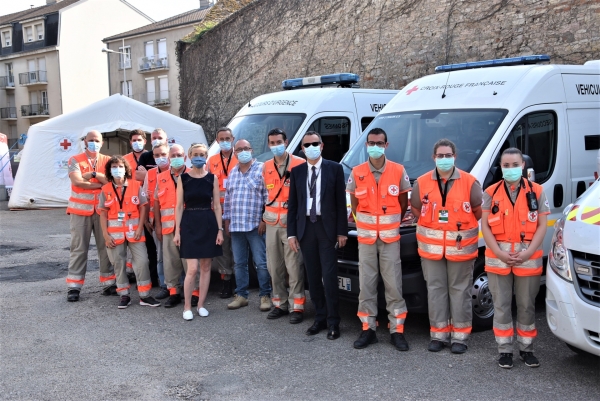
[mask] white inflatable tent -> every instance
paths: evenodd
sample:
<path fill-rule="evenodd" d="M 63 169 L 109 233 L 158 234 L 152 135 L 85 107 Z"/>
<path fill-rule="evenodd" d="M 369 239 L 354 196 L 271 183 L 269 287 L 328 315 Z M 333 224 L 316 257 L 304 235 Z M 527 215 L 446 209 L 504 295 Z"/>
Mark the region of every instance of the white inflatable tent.
<path fill-rule="evenodd" d="M 106 133 L 122 130 L 128 131 L 139 128 L 149 133 L 156 128 L 163 128 L 167 133 L 170 143 L 179 143 L 187 150 L 192 143 L 206 143 L 206 138 L 201 126 L 119 94 L 116 94 L 70 113 L 58 116 L 32 126 L 28 130 L 27 138 L 9 202 L 9 208 L 26 208 L 31 209 L 53 207 L 66 207 L 70 193 L 70 183 L 67 170 L 68 159 L 83 151 L 83 138 L 91 129 Z M 106 140 L 101 153 L 105 153 Z"/>

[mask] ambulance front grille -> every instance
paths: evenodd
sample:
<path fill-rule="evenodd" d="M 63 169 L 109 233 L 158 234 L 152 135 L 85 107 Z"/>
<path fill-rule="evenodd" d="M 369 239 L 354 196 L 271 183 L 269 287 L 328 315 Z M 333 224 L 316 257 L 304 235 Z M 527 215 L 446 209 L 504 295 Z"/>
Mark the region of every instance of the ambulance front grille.
<path fill-rule="evenodd" d="M 591 254 L 582 252 L 572 251 L 574 265 L 573 267 L 576 279 L 574 280 L 579 296 L 586 302 L 600 308 L 600 255 Z"/>

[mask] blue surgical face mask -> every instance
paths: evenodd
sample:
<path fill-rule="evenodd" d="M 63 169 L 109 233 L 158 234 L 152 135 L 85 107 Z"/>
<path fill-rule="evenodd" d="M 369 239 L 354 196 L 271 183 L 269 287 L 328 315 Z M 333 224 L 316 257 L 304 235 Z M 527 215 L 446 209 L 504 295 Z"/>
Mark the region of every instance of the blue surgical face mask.
<path fill-rule="evenodd" d="M 172 157 L 174 158 L 170 158 L 170 164 L 172 168 L 178 169 L 185 165 L 184 157 Z"/>
<path fill-rule="evenodd" d="M 154 139 L 156 140 L 152 140 L 151 145 L 152 143 L 152 147 L 154 147 L 161 143 L 162 141 L 159 139 Z"/>
<path fill-rule="evenodd" d="M 280 144 L 278 145 L 269 147 L 274 155 L 275 156 L 279 157 L 282 156 L 285 152 L 285 144 Z"/>
<path fill-rule="evenodd" d="M 320 146 L 314 146 L 312 145 L 307 148 L 304 149 L 304 152 L 308 159 L 313 160 L 318 159 L 321 154 L 321 150 Z"/>
<path fill-rule="evenodd" d="M 385 151 L 385 147 L 373 146 L 367 146 L 367 151 L 369 156 L 375 159 L 377 159 L 384 155 Z"/>
<path fill-rule="evenodd" d="M 155 161 L 158 166 L 163 169 L 169 166 L 169 158 L 167 157 L 158 157 L 160 158 L 155 158 Z"/>
<path fill-rule="evenodd" d="M 135 141 L 132 144 L 132 148 L 134 152 L 139 152 L 144 150 L 144 144 L 143 142 Z"/>
<path fill-rule="evenodd" d="M 239 153 L 238 152 L 237 157 L 239 162 L 243 164 L 249 163 L 252 159 L 252 152 L 250 151 L 243 151 Z"/>
<path fill-rule="evenodd" d="M 100 150 L 102 145 L 101 144 L 96 142 L 91 141 L 87 143 L 87 147 L 88 151 L 96 153 L 95 152 L 101 151 Z"/>
<path fill-rule="evenodd" d="M 453 157 L 451 158 L 436 158 L 435 161 L 436 162 L 436 166 L 440 171 L 445 172 L 449 171 L 450 170 L 454 167 L 455 158 Z"/>
<path fill-rule="evenodd" d="M 121 179 L 125 177 L 125 168 L 123 167 L 111 167 L 111 174 L 114 178 L 118 178 Z"/>
<path fill-rule="evenodd" d="M 196 168 L 202 168 L 206 163 L 206 158 L 198 156 L 191 158 L 191 164 Z"/>
<path fill-rule="evenodd" d="M 522 167 L 513 167 L 511 168 L 502 168 L 503 177 L 507 182 L 512 183 L 517 181 L 522 177 L 523 171 Z"/>
<path fill-rule="evenodd" d="M 222 151 L 227 151 L 231 150 L 232 143 L 227 141 L 222 141 L 224 142 L 219 142 L 219 146 Z"/>

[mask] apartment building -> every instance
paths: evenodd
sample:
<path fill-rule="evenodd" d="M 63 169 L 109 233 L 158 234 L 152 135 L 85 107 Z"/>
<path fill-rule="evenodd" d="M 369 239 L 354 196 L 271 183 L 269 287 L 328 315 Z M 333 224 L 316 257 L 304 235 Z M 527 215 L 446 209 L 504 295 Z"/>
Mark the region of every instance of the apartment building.
<path fill-rule="evenodd" d="M 48 0 L 46 5 L 7 15 L 0 16 L 0 132 L 7 134 L 9 148 L 16 142 L 20 134 L 26 133 L 30 126 L 50 118 L 88 105 L 109 95 L 107 63 L 102 48 L 102 38 L 127 28 L 133 29 L 154 21 L 124 0 Z"/>
<path fill-rule="evenodd" d="M 178 72 L 178 67 L 176 63 L 176 42 L 192 31 L 194 26 L 204 19 L 214 2 L 200 1 L 200 8 L 123 33 L 108 37 L 103 40 L 108 50 L 108 55 L 110 94 L 119 93 L 170 113 L 179 116 L 179 104 L 178 95 L 179 91 Z"/>

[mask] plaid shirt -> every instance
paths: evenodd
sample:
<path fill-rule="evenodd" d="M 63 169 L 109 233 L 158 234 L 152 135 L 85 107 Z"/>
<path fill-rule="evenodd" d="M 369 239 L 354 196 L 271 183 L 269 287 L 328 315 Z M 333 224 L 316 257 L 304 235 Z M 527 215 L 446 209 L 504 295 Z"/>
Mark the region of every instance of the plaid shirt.
<path fill-rule="evenodd" d="M 263 207 L 268 202 L 268 193 L 264 184 L 263 174 L 262 176 L 263 163 L 254 160 L 252 164 L 246 173 L 242 173 L 239 169 L 239 165 L 235 166 L 229 175 L 225 194 L 223 220 L 230 220 L 229 230 L 232 232 L 248 232 L 258 227 L 262 219 Z"/>

